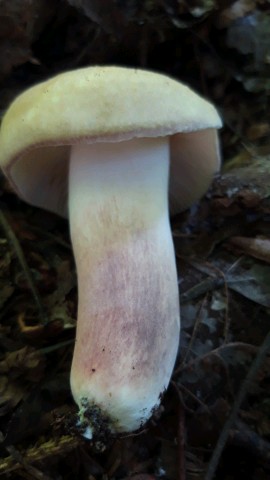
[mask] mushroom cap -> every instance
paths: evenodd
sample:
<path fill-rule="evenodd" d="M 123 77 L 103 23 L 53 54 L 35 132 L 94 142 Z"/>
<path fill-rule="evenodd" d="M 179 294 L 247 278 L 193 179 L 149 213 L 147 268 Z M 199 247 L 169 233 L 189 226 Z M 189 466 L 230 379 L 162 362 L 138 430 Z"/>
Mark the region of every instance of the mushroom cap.
<path fill-rule="evenodd" d="M 175 173 L 184 179 L 173 193 L 178 209 L 187 207 L 204 193 L 220 163 L 215 129 L 221 127 L 221 120 L 215 108 L 186 86 L 164 75 L 142 70 L 109 66 L 94 66 L 80 69 L 60 74 L 27 90 L 16 98 L 7 111 L 3 119 L 0 132 L 0 165 L 19 196 L 31 204 L 65 215 L 67 208 L 67 188 L 68 162 L 71 145 L 81 143 L 106 142 L 117 142 L 139 137 L 172 136 L 171 148 L 173 161 L 176 165 Z M 188 144 L 188 158 L 185 162 L 185 176 L 181 172 L 181 156 L 186 157 L 183 149 Z M 193 135 L 190 143 L 183 137 L 190 132 L 199 132 L 198 139 Z M 198 186 L 194 189 L 194 177 L 195 173 Z M 201 170 L 205 180 L 200 180 Z M 179 201 L 177 190 L 183 188 L 184 192 L 179 191 Z M 195 167 L 192 167 L 193 158 Z"/>

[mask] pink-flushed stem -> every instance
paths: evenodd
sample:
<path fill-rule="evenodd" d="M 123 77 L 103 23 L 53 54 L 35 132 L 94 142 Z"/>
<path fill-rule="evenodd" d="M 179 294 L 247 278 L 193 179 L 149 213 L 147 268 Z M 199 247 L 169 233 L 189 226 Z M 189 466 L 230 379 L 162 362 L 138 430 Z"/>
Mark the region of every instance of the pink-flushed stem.
<path fill-rule="evenodd" d="M 72 146 L 69 180 L 69 208 L 71 235 L 77 269 L 79 298 L 77 332 L 71 374 L 71 387 L 74 398 L 80 409 L 81 419 L 88 419 L 90 438 L 94 433 L 90 415 L 83 415 L 87 408 L 98 407 L 102 415 L 107 418 L 111 432 L 129 432 L 140 428 L 151 416 L 169 382 L 178 350 L 180 326 L 178 288 L 174 252 L 168 214 L 168 189 L 169 147 L 167 138 L 147 139 L 143 138 L 113 143 L 98 143 Z"/>

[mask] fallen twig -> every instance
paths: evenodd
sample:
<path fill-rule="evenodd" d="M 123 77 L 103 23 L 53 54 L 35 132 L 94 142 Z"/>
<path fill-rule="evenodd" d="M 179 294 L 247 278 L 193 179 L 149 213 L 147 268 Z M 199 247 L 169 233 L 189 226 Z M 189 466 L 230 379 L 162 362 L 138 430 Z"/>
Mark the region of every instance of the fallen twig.
<path fill-rule="evenodd" d="M 47 315 L 40 299 L 40 297 L 33 280 L 30 268 L 29 268 L 19 242 L 15 234 L 7 220 L 2 210 L 0 208 L 0 222 L 3 229 L 17 257 L 23 271 L 26 279 L 28 283 L 34 299 L 39 315 L 42 324 L 48 323 Z"/>
<path fill-rule="evenodd" d="M 205 478 L 205 480 L 212 480 L 214 476 L 219 460 L 227 441 L 230 434 L 230 430 L 235 422 L 239 409 L 247 393 L 251 383 L 255 376 L 257 372 L 270 349 L 270 330 L 263 342 L 258 350 L 257 354 L 251 365 L 246 377 L 243 382 L 237 394 L 229 416 L 224 425 L 209 463 Z"/>
<path fill-rule="evenodd" d="M 43 461 L 48 460 L 48 458 L 63 454 L 64 455 L 78 447 L 80 442 L 77 437 L 63 436 L 55 440 L 50 440 L 38 446 L 30 448 L 23 452 L 20 452 L 12 446 L 6 447 L 10 454 L 10 456 L 0 459 L 0 475 L 4 475 L 22 468 L 24 468 L 29 471 L 31 470 L 31 474 L 36 478 L 46 480 L 49 478 L 46 474 L 39 475 L 41 472 L 35 468 L 32 464 Z M 1 433 L 2 440 L 3 442 L 3 436 Z M 34 470 L 36 474 L 33 474 Z"/>

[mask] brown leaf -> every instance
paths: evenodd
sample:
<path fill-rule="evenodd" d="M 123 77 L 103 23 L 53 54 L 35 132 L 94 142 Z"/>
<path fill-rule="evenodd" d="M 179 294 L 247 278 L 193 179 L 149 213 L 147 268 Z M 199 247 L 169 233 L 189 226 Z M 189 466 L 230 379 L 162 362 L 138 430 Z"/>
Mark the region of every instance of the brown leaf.
<path fill-rule="evenodd" d="M 42 353 L 29 346 L 26 346 L 19 350 L 12 352 L 7 353 L 4 359 L 0 363 L 0 373 L 4 373 L 8 374 L 8 378 L 11 380 L 23 378 L 24 381 L 37 382 L 42 378 L 45 366 L 45 361 L 44 357 Z"/>
<path fill-rule="evenodd" d="M 126 21 L 123 15 L 123 10 L 116 5 L 114 1 L 108 0 L 68 0 L 71 5 L 77 8 L 82 10 L 91 20 L 99 25 L 105 32 L 114 34 L 118 37 L 121 36 L 121 32 Z"/>
<path fill-rule="evenodd" d="M 234 2 L 229 6 L 229 7 L 221 11 L 218 17 L 218 20 L 217 24 L 219 28 L 225 28 L 229 26 L 233 21 L 242 17 L 253 10 L 256 6 L 256 2 L 253 0 L 238 0 Z"/>
<path fill-rule="evenodd" d="M 25 387 L 19 384 L 11 382 L 9 377 L 4 375 L 0 375 L 0 417 L 6 415 L 11 410 L 21 401 L 25 394 Z"/>
<path fill-rule="evenodd" d="M 269 263 L 270 263 L 270 239 L 266 238 L 252 238 L 236 236 L 231 238 L 228 243 L 228 247 L 231 245 L 237 247 L 237 250 L 244 254 L 246 254 Z"/>
<path fill-rule="evenodd" d="M 45 0 L 36 0 L 34 3 L 27 0 L 13 0 L 11 1 L 5 0 L 0 3 L 0 78 L 9 74 L 13 67 L 31 60 L 32 56 L 31 45 L 37 35 L 47 22 L 53 11 L 53 3 Z"/>
<path fill-rule="evenodd" d="M 259 208 L 261 201 L 270 197 L 270 166 L 269 157 L 264 157 L 255 160 L 250 164 L 241 168 L 236 168 L 218 178 L 215 183 L 213 189 L 213 197 L 218 209 L 218 205 L 223 206 L 225 209 L 233 205 L 239 208 Z"/>
<path fill-rule="evenodd" d="M 229 288 L 239 293 L 250 300 L 268 308 L 270 307 L 270 269 L 268 265 L 260 264 L 256 263 L 253 259 L 247 259 L 246 261 L 242 261 L 238 267 L 237 271 L 230 273 L 227 278 L 227 281 Z"/>

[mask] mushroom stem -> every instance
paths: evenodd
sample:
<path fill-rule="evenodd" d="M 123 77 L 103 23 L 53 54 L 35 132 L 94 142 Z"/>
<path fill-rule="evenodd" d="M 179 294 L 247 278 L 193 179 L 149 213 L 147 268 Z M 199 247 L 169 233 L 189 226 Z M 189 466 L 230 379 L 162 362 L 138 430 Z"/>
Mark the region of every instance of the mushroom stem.
<path fill-rule="evenodd" d="M 71 235 L 77 268 L 79 296 L 77 332 L 71 374 L 71 385 L 73 396 L 81 411 L 89 410 L 84 416 L 88 423 L 90 435 L 95 434 L 95 426 L 91 419 L 91 409 L 98 408 L 112 432 L 124 432 L 136 430 L 144 424 L 159 405 L 161 395 L 168 385 L 175 361 L 179 340 L 179 299 L 175 259 L 168 214 L 168 189 L 169 147 L 167 138 L 143 138 L 115 143 L 99 143 L 72 146 L 70 163 L 69 188 L 69 208 Z"/>

